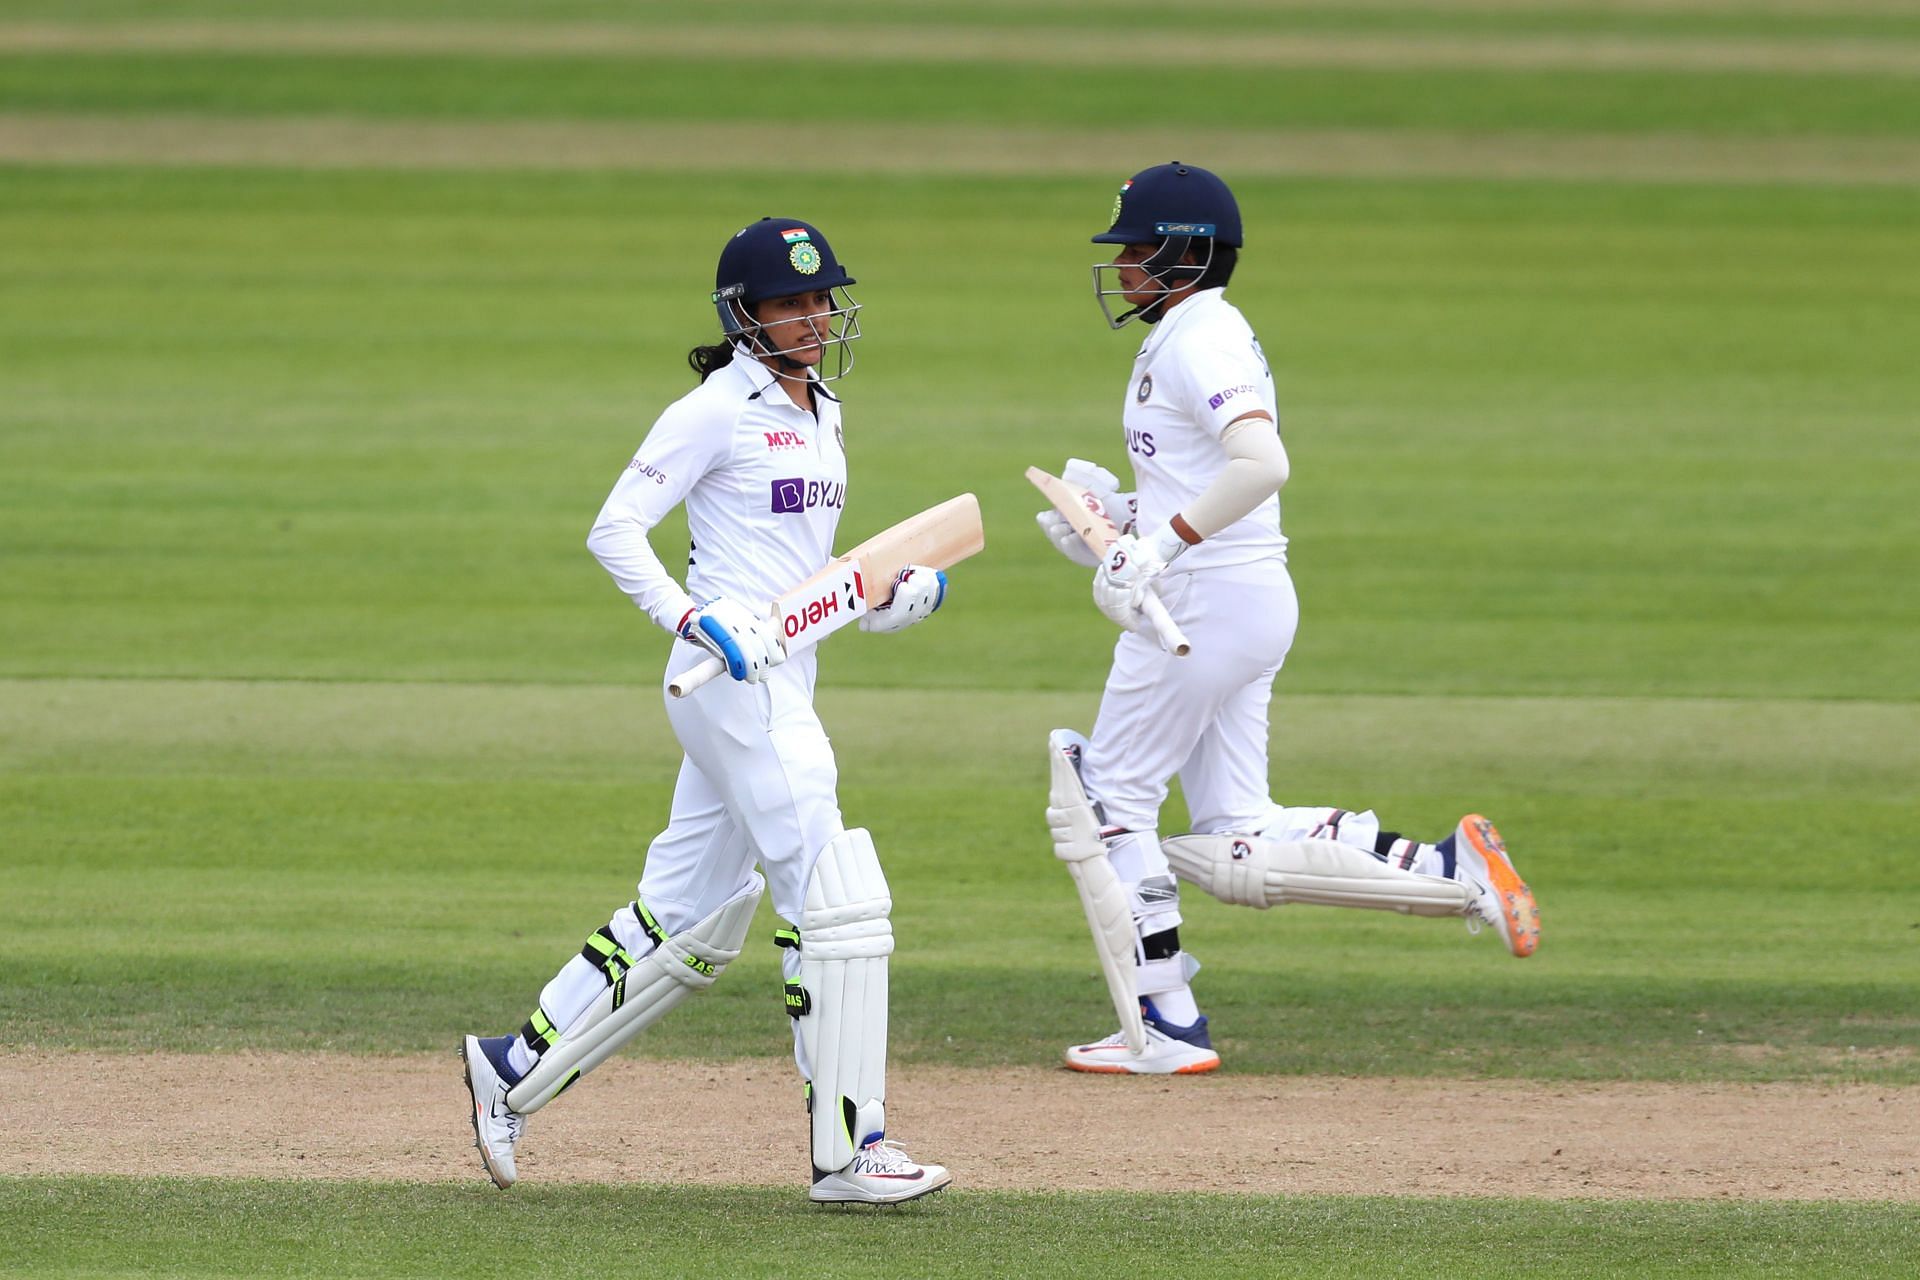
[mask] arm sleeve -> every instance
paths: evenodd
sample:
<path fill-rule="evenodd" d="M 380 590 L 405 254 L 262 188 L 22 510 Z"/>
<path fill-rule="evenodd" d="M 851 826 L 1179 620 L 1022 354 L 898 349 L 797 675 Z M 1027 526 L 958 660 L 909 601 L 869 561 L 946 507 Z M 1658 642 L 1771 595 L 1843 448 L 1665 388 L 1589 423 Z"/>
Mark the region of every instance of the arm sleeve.
<path fill-rule="evenodd" d="M 587 547 L 626 595 L 660 627 L 674 633 L 696 604 L 678 582 L 669 575 L 648 541 L 647 533 L 684 500 L 700 478 L 726 462 L 733 434 L 716 423 L 704 422 L 675 406 L 662 415 L 615 485 L 588 535 Z"/>
<path fill-rule="evenodd" d="M 1189 527 L 1204 540 L 1251 513 L 1283 486 L 1289 474 L 1289 462 L 1275 424 L 1267 418 L 1241 418 L 1227 426 L 1220 439 L 1230 460 L 1213 482 L 1180 513 Z"/>

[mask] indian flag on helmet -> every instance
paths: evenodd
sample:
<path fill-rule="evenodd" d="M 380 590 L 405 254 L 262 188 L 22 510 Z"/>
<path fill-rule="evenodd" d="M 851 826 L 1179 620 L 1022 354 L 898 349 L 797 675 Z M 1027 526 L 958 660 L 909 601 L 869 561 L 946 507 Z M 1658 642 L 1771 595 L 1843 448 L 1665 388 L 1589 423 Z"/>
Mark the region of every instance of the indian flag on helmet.
<path fill-rule="evenodd" d="M 790 244 L 810 240 L 810 233 L 804 228 L 793 228 L 781 233 L 784 241 Z"/>

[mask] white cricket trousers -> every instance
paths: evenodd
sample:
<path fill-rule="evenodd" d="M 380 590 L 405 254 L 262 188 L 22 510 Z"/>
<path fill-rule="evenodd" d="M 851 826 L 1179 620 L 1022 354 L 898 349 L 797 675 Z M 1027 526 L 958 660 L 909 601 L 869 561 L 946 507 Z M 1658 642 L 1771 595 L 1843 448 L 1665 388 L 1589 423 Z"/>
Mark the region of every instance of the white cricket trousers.
<path fill-rule="evenodd" d="M 661 684 L 669 719 L 685 753 L 674 793 L 668 827 L 651 843 L 638 887 L 639 898 L 666 934 L 679 934 L 749 889 L 756 860 L 762 868 L 778 915 L 798 922 L 815 857 L 843 828 L 836 795 L 837 771 L 828 739 L 812 707 L 815 657 L 808 651 L 774 669 L 766 682 L 754 686 L 722 677 L 681 700 L 665 692 L 665 683 L 704 660 L 707 652 L 685 642 L 677 642 Z M 542 991 L 539 1009 L 562 1033 L 575 1024 L 605 987 L 606 974 L 586 957 L 574 956 Z M 652 946 L 631 907 L 616 910 L 609 926 L 619 943 L 638 956 Z M 798 976 L 798 953 L 782 952 L 787 978 Z M 804 1075 L 812 1076 L 795 1026 L 796 1062 Z M 520 1070 L 531 1065 L 523 1039 L 513 1049 Z"/>
<path fill-rule="evenodd" d="M 1191 656 L 1179 659 L 1163 651 L 1150 635 L 1123 632 L 1115 646 L 1112 665 L 1084 764 L 1085 785 L 1110 824 L 1138 831 L 1154 831 L 1173 776 L 1180 776 L 1193 832 L 1254 831 L 1266 825 L 1272 812 L 1268 775 L 1268 713 L 1273 683 L 1294 640 L 1299 606 L 1284 560 L 1272 559 L 1251 564 L 1164 575 L 1161 598 L 1192 644 Z M 1139 868 L 1115 866 L 1125 879 L 1167 873 L 1156 843 L 1144 853 L 1155 865 Z"/>
<path fill-rule="evenodd" d="M 674 793 L 668 825 L 649 848 L 637 890 L 666 933 L 678 933 L 711 913 L 746 888 L 756 860 L 765 874 L 776 913 L 790 922 L 799 920 L 815 857 L 844 827 L 837 799 L 837 770 L 829 740 L 812 706 L 816 655 L 805 651 L 772 670 L 765 682 L 755 685 L 720 677 L 682 700 L 664 694 L 664 683 L 707 658 L 706 651 L 684 641 L 675 644 L 662 683 L 668 718 L 685 753 Z"/>

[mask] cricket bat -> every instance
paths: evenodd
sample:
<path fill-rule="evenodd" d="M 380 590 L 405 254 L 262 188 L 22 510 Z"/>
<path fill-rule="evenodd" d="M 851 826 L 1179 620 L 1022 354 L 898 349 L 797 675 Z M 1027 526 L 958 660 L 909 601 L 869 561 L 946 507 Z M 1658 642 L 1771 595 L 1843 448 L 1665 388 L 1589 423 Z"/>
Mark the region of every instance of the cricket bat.
<path fill-rule="evenodd" d="M 1029 467 L 1026 472 L 1027 479 L 1046 496 L 1056 511 L 1066 518 L 1085 544 L 1098 556 L 1103 557 L 1120 534 L 1098 497 L 1087 490 L 1036 467 Z M 1142 611 L 1148 619 L 1162 648 L 1175 656 L 1184 657 L 1191 653 L 1191 645 L 1156 593 L 1150 587 L 1141 604 Z"/>
<path fill-rule="evenodd" d="M 775 599 L 768 618 L 788 655 L 819 642 L 825 636 L 892 600 L 894 576 L 910 563 L 946 569 L 984 549 L 984 534 L 977 498 L 967 492 L 891 526 L 830 561 L 824 568 Z M 727 670 L 723 659 L 710 657 L 669 682 L 669 691 L 675 698 L 684 697 Z"/>

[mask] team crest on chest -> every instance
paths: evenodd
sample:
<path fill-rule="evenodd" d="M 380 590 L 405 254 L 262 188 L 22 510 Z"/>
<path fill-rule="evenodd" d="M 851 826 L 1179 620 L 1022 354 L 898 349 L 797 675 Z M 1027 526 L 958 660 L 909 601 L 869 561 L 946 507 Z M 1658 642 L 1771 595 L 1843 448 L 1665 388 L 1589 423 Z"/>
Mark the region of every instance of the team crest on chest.
<path fill-rule="evenodd" d="M 1152 393 L 1153 381 L 1151 374 L 1147 373 L 1142 375 L 1136 391 L 1136 402 L 1142 404 L 1146 403 Z"/>

